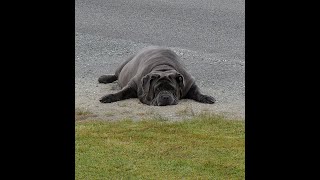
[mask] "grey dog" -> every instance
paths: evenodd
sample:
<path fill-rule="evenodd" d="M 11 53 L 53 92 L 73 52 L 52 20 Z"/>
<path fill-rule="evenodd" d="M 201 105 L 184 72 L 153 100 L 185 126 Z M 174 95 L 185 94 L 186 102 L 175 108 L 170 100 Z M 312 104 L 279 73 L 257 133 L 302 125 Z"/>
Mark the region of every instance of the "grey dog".
<path fill-rule="evenodd" d="M 114 75 L 103 75 L 98 79 L 99 83 L 110 83 L 117 80 L 122 89 L 118 92 L 114 94 L 110 94 L 103 96 L 99 101 L 103 103 L 109 103 L 130 98 L 138 98 L 144 104 L 157 106 L 174 105 L 178 104 L 179 99 L 192 99 L 199 102 L 212 104 L 216 101 L 213 97 L 202 94 L 195 82 L 194 78 L 188 73 L 180 62 L 179 57 L 171 50 L 166 48 L 153 46 L 151 47 L 147 47 L 136 54 L 131 56 L 116 70 Z"/>

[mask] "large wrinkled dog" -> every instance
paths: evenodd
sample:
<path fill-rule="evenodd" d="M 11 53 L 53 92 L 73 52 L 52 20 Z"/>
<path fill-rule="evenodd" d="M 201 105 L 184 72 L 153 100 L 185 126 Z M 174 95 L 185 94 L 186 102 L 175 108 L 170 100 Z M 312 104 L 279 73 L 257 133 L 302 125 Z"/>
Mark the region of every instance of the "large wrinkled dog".
<path fill-rule="evenodd" d="M 179 57 L 172 51 L 166 48 L 154 47 L 149 47 L 130 57 L 116 70 L 115 75 L 103 75 L 97 80 L 101 83 L 110 83 L 117 80 L 122 90 L 114 94 L 110 94 L 103 96 L 99 101 L 103 103 L 109 103 L 130 98 L 136 98 L 138 97 L 141 102 L 148 105 L 162 106 L 169 105 L 174 105 L 178 103 L 179 99 L 185 98 L 192 99 L 199 102 L 212 104 L 216 100 L 212 97 L 207 95 L 201 94 L 198 87 L 195 83 L 194 77 L 187 73 L 182 65 L 179 61 Z"/>

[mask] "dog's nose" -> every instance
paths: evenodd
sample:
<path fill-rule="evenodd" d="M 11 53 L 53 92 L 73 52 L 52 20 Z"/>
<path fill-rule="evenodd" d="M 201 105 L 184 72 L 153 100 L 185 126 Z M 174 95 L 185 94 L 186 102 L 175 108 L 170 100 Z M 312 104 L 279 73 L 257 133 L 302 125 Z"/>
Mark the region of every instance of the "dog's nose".
<path fill-rule="evenodd" d="M 164 95 L 160 97 L 162 98 L 161 99 L 164 101 L 169 101 L 170 97 L 169 95 Z"/>

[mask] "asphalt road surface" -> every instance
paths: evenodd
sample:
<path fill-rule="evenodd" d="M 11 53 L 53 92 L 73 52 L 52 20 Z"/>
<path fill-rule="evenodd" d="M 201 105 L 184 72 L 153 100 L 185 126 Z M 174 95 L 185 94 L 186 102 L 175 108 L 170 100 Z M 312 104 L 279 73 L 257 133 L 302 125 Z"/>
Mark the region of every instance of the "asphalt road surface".
<path fill-rule="evenodd" d="M 76 55 L 75 64 L 75 79 L 76 87 L 75 91 L 76 105 L 76 111 L 89 111 L 94 118 L 109 120 L 115 120 L 128 117 L 135 119 L 147 118 L 151 116 L 159 116 L 171 119 L 178 119 L 182 117 L 191 116 L 196 113 L 211 112 L 237 118 L 244 119 L 245 105 L 245 14 L 244 1 L 238 0 L 85 0 L 75 0 L 75 51 Z M 115 92 L 119 90 L 117 83 L 107 84 L 98 84 L 97 79 L 101 74 L 113 74 L 115 70 L 128 56 L 149 45 L 155 45 L 168 47 L 174 50 L 181 58 L 187 69 L 195 78 L 198 85 L 203 93 L 212 95 L 218 101 L 212 105 L 198 103 L 191 100 L 183 100 L 176 106 L 157 107 L 144 105 L 136 99 L 131 99 L 108 104 L 99 103 L 99 98 L 106 94 Z"/>

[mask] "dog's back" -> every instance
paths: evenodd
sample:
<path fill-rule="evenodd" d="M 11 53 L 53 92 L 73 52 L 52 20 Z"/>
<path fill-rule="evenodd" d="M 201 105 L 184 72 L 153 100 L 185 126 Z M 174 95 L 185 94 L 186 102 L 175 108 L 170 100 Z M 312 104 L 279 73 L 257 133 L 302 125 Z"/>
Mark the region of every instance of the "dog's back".
<path fill-rule="evenodd" d="M 123 87 L 133 78 L 139 78 L 137 81 L 140 81 L 141 76 L 142 77 L 150 72 L 154 67 L 165 64 L 168 65 L 172 66 L 173 68 L 182 67 L 181 63 L 179 62 L 179 58 L 172 50 L 165 48 L 155 46 L 151 46 L 146 48 L 145 48 L 140 51 L 135 55 L 131 57 L 125 62 L 117 69 L 116 74 L 118 77 L 119 84 L 122 88 Z"/>

